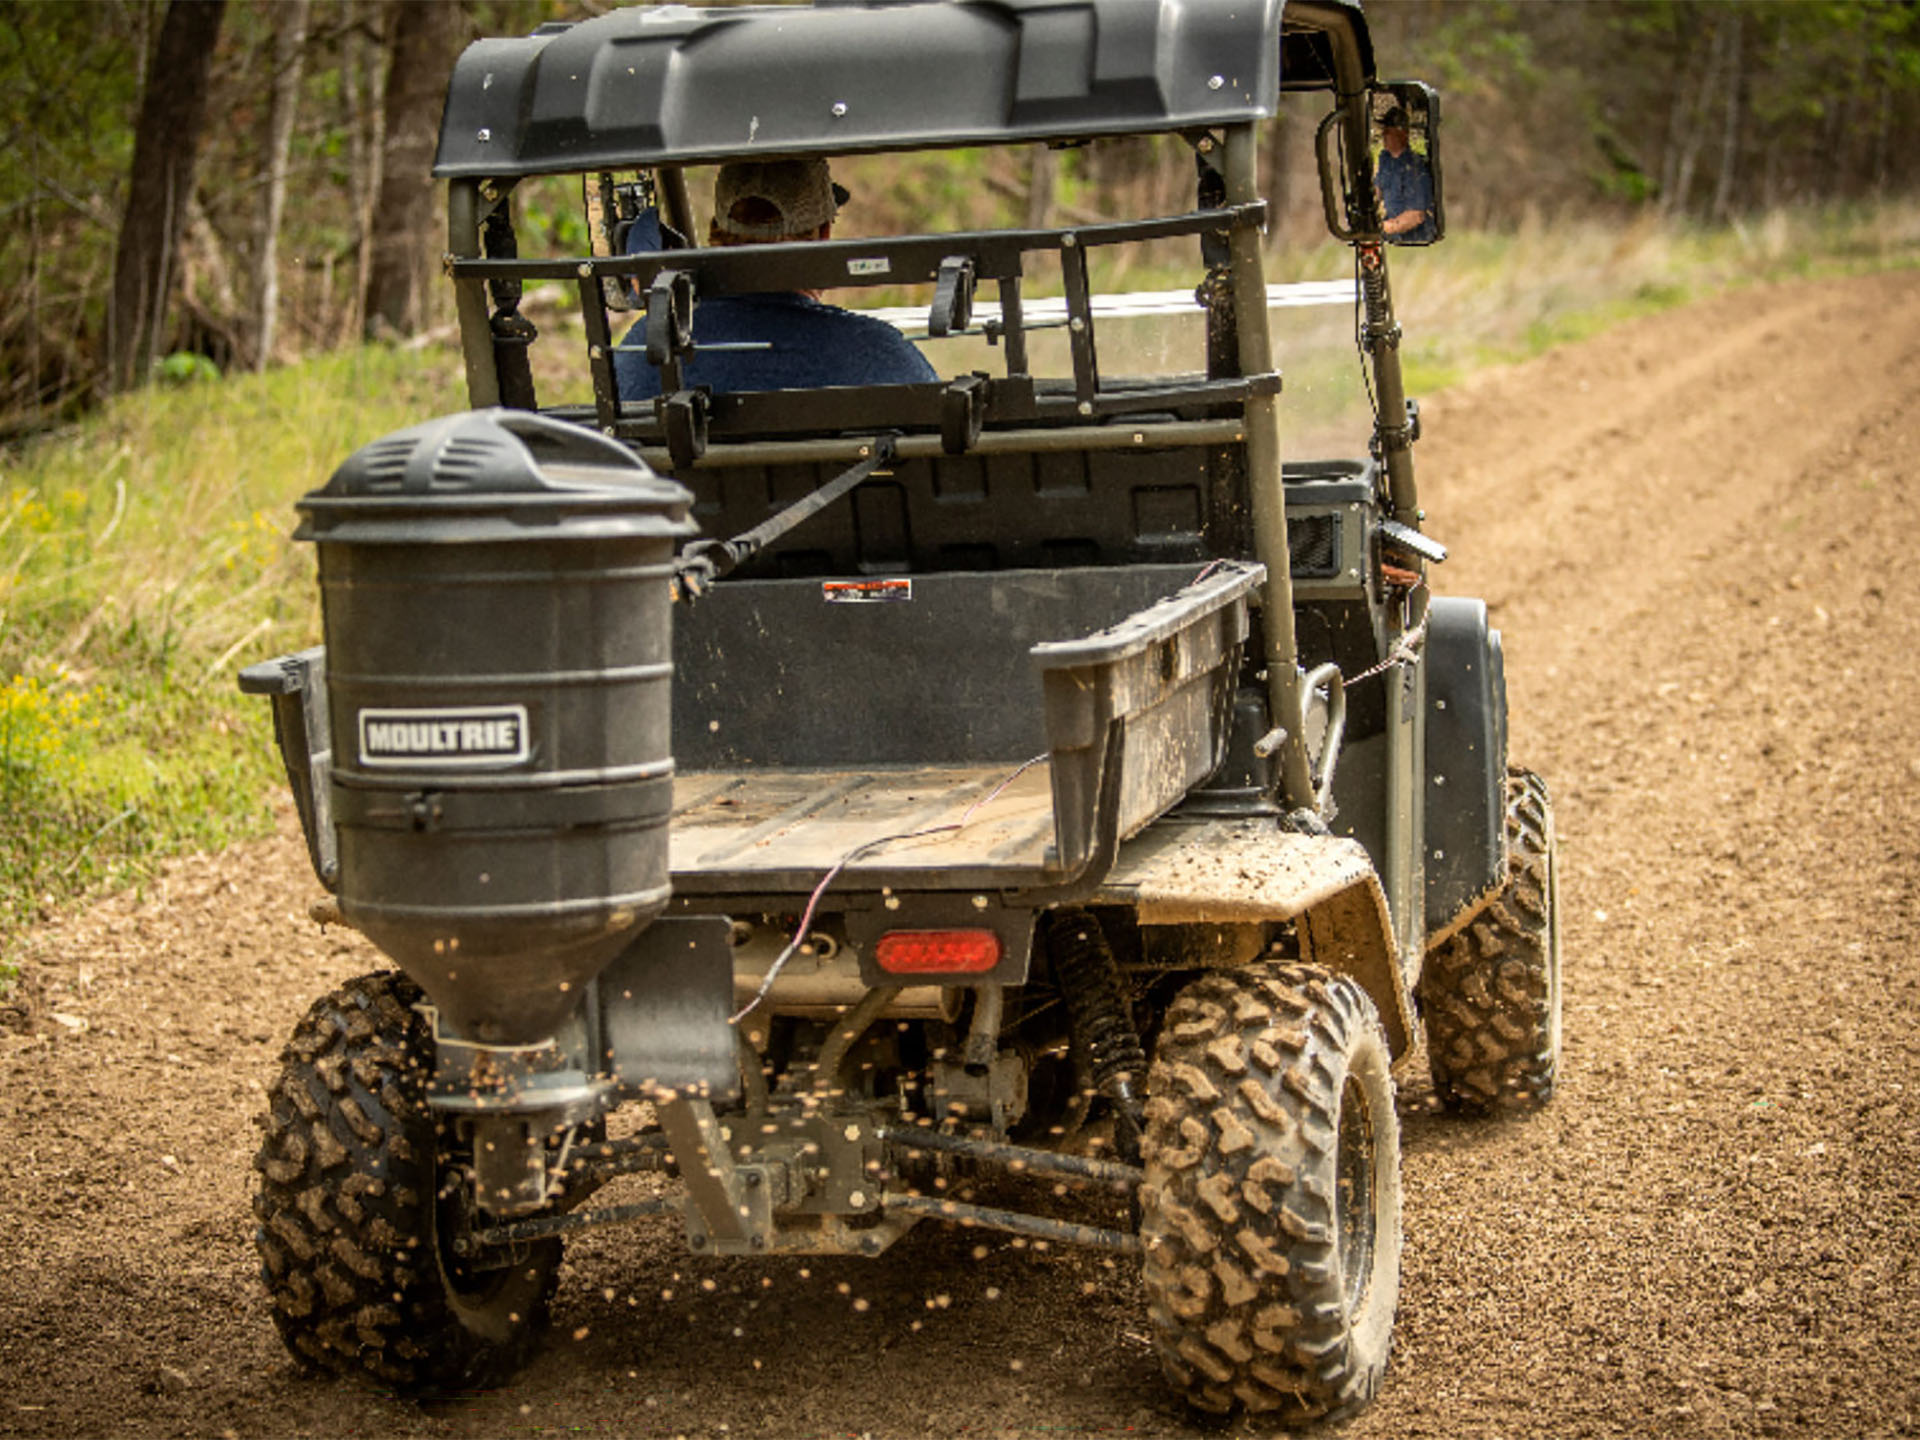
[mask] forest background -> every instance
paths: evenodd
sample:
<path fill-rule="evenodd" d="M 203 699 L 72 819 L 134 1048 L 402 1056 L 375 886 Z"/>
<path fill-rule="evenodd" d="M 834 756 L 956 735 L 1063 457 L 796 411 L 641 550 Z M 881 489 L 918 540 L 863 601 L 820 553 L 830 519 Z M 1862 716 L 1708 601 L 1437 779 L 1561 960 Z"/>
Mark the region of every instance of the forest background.
<path fill-rule="evenodd" d="M 0 169 L 0 983 L 10 935 L 88 885 L 139 876 L 180 846 L 217 844 L 266 824 L 273 758 L 263 710 L 233 694 L 235 665 L 315 638 L 310 559 L 289 543 L 290 502 L 365 440 L 461 403 L 452 359 L 440 189 L 428 177 L 447 73 L 465 43 L 607 8 L 591 0 L 44 0 L 0 7 L 0 117 L 9 163 Z M 1404 268 L 1402 316 L 1423 306 L 1428 340 L 1410 351 L 1416 388 L 1710 287 L 1812 268 L 1920 261 L 1920 0 L 1377 0 L 1367 7 L 1384 78 L 1425 78 L 1443 91 L 1449 242 Z M 866 158 L 849 167 L 866 233 L 1081 220 L 1189 206 L 1191 159 L 1178 145 L 1141 140 L 1091 148 Z M 1266 187 L 1283 217 L 1270 236 L 1279 278 L 1340 272 L 1320 225 L 1306 137 L 1319 111 L 1290 104 L 1276 122 Z M 516 194 L 526 245 L 585 248 L 578 192 L 554 181 Z"/>

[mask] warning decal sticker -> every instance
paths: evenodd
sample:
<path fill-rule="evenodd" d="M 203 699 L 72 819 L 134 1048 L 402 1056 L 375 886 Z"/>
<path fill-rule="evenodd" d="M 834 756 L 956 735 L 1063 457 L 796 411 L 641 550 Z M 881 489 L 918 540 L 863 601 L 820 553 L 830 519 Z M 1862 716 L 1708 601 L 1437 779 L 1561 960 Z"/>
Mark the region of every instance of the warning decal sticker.
<path fill-rule="evenodd" d="M 830 603 L 865 603 L 910 601 L 912 597 L 912 582 L 910 578 L 880 579 L 852 581 L 822 581 L 823 598 Z"/>
<path fill-rule="evenodd" d="M 524 705 L 422 709 L 364 709 L 358 712 L 359 761 L 367 767 L 461 767 L 514 765 L 529 759 L 528 712 Z"/>

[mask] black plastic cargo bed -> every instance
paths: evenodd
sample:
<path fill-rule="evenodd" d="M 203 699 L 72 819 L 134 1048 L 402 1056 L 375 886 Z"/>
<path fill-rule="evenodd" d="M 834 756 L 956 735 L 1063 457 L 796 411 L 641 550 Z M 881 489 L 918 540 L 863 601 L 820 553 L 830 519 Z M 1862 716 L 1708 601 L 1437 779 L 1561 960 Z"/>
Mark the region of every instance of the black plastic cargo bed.
<path fill-rule="evenodd" d="M 674 887 L 684 893 L 808 891 L 835 865 L 847 864 L 842 886 L 927 888 L 1040 887 L 1068 882 L 1172 807 L 1220 763 L 1252 594 L 1265 575 L 1258 564 L 1210 564 L 831 580 L 726 583 L 676 617 Z M 1009 671 L 1032 672 L 1030 704 L 1009 705 Z M 834 598 L 848 582 L 876 587 L 856 600 Z"/>

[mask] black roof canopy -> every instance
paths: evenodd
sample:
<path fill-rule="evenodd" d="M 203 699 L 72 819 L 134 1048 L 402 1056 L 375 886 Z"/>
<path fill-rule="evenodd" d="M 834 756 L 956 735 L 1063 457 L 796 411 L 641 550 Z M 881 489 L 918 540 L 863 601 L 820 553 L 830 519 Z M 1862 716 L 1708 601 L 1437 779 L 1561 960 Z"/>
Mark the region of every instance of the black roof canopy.
<path fill-rule="evenodd" d="M 1285 0 L 825 0 L 812 7 L 758 6 L 705 9 L 675 4 L 631 7 L 571 25 L 546 27 L 523 39 L 477 41 L 459 59 L 450 85 L 434 172 L 443 177 L 499 177 L 762 157 L 1072 139 L 1217 125 L 1272 116 L 1283 81 L 1287 88 L 1320 88 L 1333 83 L 1324 27 L 1329 16 L 1352 25 L 1368 77 L 1373 63 L 1357 0 L 1317 0 L 1311 28 L 1282 13 Z"/>

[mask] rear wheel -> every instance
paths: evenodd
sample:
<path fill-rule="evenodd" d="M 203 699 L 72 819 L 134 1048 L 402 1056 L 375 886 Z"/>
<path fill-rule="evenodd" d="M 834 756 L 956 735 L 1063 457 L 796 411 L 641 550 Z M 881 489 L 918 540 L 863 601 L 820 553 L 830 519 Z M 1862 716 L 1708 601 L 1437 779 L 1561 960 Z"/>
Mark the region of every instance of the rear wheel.
<path fill-rule="evenodd" d="M 1432 1077 L 1438 1098 L 1450 1108 L 1479 1113 L 1526 1111 L 1543 1107 L 1555 1089 L 1561 1042 L 1560 934 L 1553 813 L 1546 786 L 1537 774 L 1517 769 L 1509 772 L 1507 787 L 1508 868 L 1503 888 L 1481 914 L 1428 957 L 1419 987 Z"/>
<path fill-rule="evenodd" d="M 470 1220 L 460 1157 L 441 1142 L 424 1097 L 433 1046 L 424 1018 L 412 1008 L 421 993 L 406 977 L 386 971 L 354 979 L 315 1003 L 285 1048 L 256 1165 L 263 1178 L 255 1205 L 262 1273 L 282 1340 L 297 1360 L 339 1373 L 360 1374 L 410 1392 L 454 1390 L 503 1378 L 525 1360 L 546 1321 L 558 1276 L 561 1247 L 556 1238 L 518 1249 L 508 1265 L 474 1271 L 455 1259 L 447 1242 Z"/>
<path fill-rule="evenodd" d="M 1149 1074 L 1141 1234 L 1156 1349 L 1168 1378 L 1197 1409 L 1222 1414 L 1244 1409 L 1284 1422 L 1303 1422 L 1348 1413 L 1372 1398 L 1384 1373 L 1397 1300 L 1401 1238 L 1398 1128 L 1384 1036 L 1372 1002 L 1351 980 L 1308 965 L 1276 965 L 1206 975 L 1183 988 L 1168 1011 Z"/>

